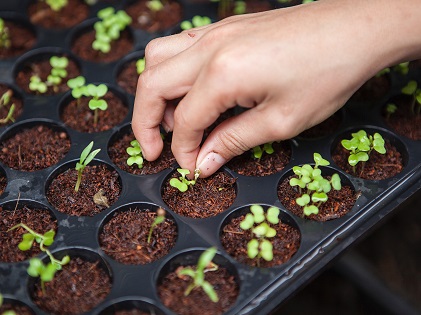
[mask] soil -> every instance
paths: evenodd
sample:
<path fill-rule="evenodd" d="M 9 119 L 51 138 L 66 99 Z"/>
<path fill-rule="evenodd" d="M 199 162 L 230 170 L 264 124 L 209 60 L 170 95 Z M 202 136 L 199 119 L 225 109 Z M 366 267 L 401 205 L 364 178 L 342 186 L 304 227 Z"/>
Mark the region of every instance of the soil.
<path fill-rule="evenodd" d="M 283 206 L 298 217 L 304 217 L 311 220 L 324 222 L 330 220 L 340 218 L 350 211 L 354 205 L 359 195 L 351 187 L 344 185 L 342 187 L 339 191 L 332 189 L 328 194 L 328 200 L 320 205 L 318 214 L 312 214 L 309 216 L 305 216 L 303 212 L 303 208 L 297 204 L 295 200 L 301 195 L 296 188 L 289 185 L 289 180 L 294 176 L 290 176 L 283 180 L 278 187 L 278 197 Z M 325 177 L 330 180 L 329 176 Z"/>
<path fill-rule="evenodd" d="M 105 164 L 98 165 L 87 165 L 83 171 L 82 180 L 78 192 L 75 192 L 75 186 L 77 179 L 78 173 L 73 167 L 60 174 L 53 179 L 47 190 L 47 200 L 59 211 L 70 215 L 81 216 L 94 216 L 115 203 L 121 194 L 121 185 L 118 173 L 114 170 L 109 170 Z M 99 196 L 102 194 L 106 199 L 106 203 L 94 202 L 94 195 Z"/>
<path fill-rule="evenodd" d="M 132 22 L 131 27 L 144 30 L 148 32 L 157 32 L 166 30 L 176 25 L 181 22 L 182 16 L 182 7 L 178 2 L 174 1 L 163 1 L 164 7 L 160 10 L 155 12 L 150 10 L 147 5 L 147 1 L 137 1 L 133 4 L 127 7 L 126 10 L 127 14 L 132 17 Z"/>
<path fill-rule="evenodd" d="M 397 107 L 396 113 L 391 114 L 388 118 L 385 107 L 382 114 L 386 124 L 390 127 L 397 133 L 401 135 L 409 138 L 413 140 L 421 140 L 421 112 L 417 115 L 411 112 L 411 105 L 413 98 L 405 96 L 401 96 L 392 100 L 392 102 L 387 103 L 394 103 Z"/>
<path fill-rule="evenodd" d="M 133 41 L 132 37 L 130 33 L 127 29 L 121 32 L 119 39 L 115 40 L 111 43 L 111 50 L 107 53 L 103 53 L 92 48 L 92 44 L 95 39 L 95 31 L 91 29 L 91 30 L 83 33 L 79 36 L 73 39 L 72 46 L 72 52 L 77 55 L 81 58 L 93 62 L 101 62 L 105 63 L 115 61 L 127 55 L 133 48 Z"/>
<path fill-rule="evenodd" d="M 386 73 L 386 74 L 382 75 L 378 77 L 374 77 L 370 79 L 366 82 L 351 96 L 350 101 L 357 102 L 372 102 L 376 101 L 380 99 L 388 93 L 391 87 L 391 80 L 390 75 Z"/>
<path fill-rule="evenodd" d="M 247 243 L 254 237 L 250 231 L 245 231 L 240 228 L 240 223 L 245 219 L 245 214 L 229 221 L 223 228 L 221 235 L 221 243 L 227 252 L 237 261 L 241 263 L 256 267 L 273 267 L 287 262 L 297 251 L 300 245 L 300 240 L 301 238 L 299 230 L 287 224 L 280 222 L 276 225 L 268 223 L 268 224 L 277 231 L 275 238 L 268 238 L 271 242 L 273 246 L 273 260 L 269 261 L 262 259 L 250 259 L 247 254 Z"/>
<path fill-rule="evenodd" d="M 205 272 L 205 280 L 209 282 L 214 288 L 220 300 L 216 303 L 212 302 L 206 294 L 201 288 L 194 288 L 187 297 L 183 294 L 192 281 L 191 277 L 178 277 L 176 271 L 168 274 L 162 280 L 157 289 L 159 297 L 165 306 L 166 306 L 176 313 L 182 315 L 213 315 L 222 314 L 228 310 L 235 302 L 239 293 L 239 288 L 233 276 L 229 274 L 225 268 L 219 266 L 219 270 L 213 271 Z M 185 266 L 188 267 L 195 268 L 195 266 Z M 178 268 L 184 268 L 182 266 Z"/>
<path fill-rule="evenodd" d="M 0 48 L 0 59 L 10 58 L 19 56 L 33 47 L 35 43 L 36 39 L 34 32 L 28 28 L 20 24 L 4 19 L 5 23 L 5 27 L 7 27 L 9 31 L 9 37 L 11 40 L 11 46 L 8 48 Z"/>
<path fill-rule="evenodd" d="M 247 176 L 267 176 L 276 173 L 280 171 L 289 163 L 291 155 L 291 149 L 288 142 L 283 141 L 281 142 L 274 142 L 272 145 L 275 152 L 271 154 L 266 154 L 264 151 L 262 157 L 260 160 L 254 158 L 250 150 L 246 152 L 239 156 L 233 158 L 232 160 L 228 162 L 227 167 L 239 174 Z"/>
<path fill-rule="evenodd" d="M 19 71 L 15 79 L 17 85 L 24 90 L 27 94 L 39 94 L 39 92 L 35 92 L 29 89 L 30 78 L 34 75 L 38 75 L 43 82 L 46 82 L 48 75 L 50 75 L 52 68 L 50 64 L 50 56 L 45 56 L 41 59 L 24 62 L 23 66 Z M 68 74 L 66 78 L 62 79 L 62 81 L 59 85 L 55 86 L 48 86 L 47 92 L 40 95 L 52 95 L 65 92 L 69 90 L 69 88 L 67 85 L 67 81 L 80 75 L 80 70 L 76 62 L 66 55 L 59 55 L 59 57 L 68 57 L 69 63 L 66 69 Z"/>
<path fill-rule="evenodd" d="M 0 306 L 0 314 L 6 314 L 6 311 L 13 311 L 16 313 L 14 314 L 23 315 L 32 315 L 34 314 L 30 308 L 26 306 L 15 303 L 7 303 L 7 302 Z"/>
<path fill-rule="evenodd" d="M 402 156 L 395 146 L 393 146 L 386 138 L 385 141 L 386 154 L 381 154 L 373 150 L 370 154 L 369 160 L 364 163 L 361 162 L 356 165 L 356 170 L 354 175 L 352 167 L 348 162 L 349 151 L 342 147 L 341 143 L 339 141 L 332 154 L 332 158 L 339 167 L 347 173 L 357 177 L 369 180 L 381 180 L 393 177 L 401 172 L 403 168 Z"/>
<path fill-rule="evenodd" d="M 236 198 L 236 189 L 235 185 L 236 179 L 222 171 L 218 171 L 207 178 L 199 178 L 194 186 L 190 186 L 186 192 L 181 192 L 176 188 L 172 187 L 169 183 L 171 178 L 178 178 L 180 173 L 174 172 L 165 182 L 162 189 L 162 199 L 173 211 L 183 216 L 194 218 L 204 218 L 214 216 L 229 208 Z"/>
<path fill-rule="evenodd" d="M 5 119 L 9 113 L 10 107 L 13 103 L 15 106 L 15 108 L 12 116 L 15 121 L 22 113 L 23 111 L 23 103 L 21 98 L 17 96 L 15 92 L 10 88 L 4 84 L 0 84 L 0 97 L 4 95 L 6 92 L 11 93 L 12 93 L 10 99 L 9 103 L 4 105 L 0 107 L 0 120 Z M 6 122 L 0 122 L 0 127 L 3 126 L 13 123 L 13 121 L 9 120 Z"/>
<path fill-rule="evenodd" d="M 63 131 L 57 131 L 45 125 L 38 125 L 30 128 L 26 128 L 0 143 L 0 159 L 4 164 L 13 169 L 24 171 L 34 171 L 44 169 L 57 163 L 66 155 L 70 148 L 71 144 L 68 135 Z"/>
<path fill-rule="evenodd" d="M 338 129 L 342 122 L 342 118 L 340 110 L 322 122 L 304 131 L 297 136 L 299 137 L 309 139 L 315 139 L 320 138 L 331 135 Z"/>
<path fill-rule="evenodd" d="M 7 178 L 0 170 L 0 195 L 3 194 L 4 191 L 7 185 Z"/>
<path fill-rule="evenodd" d="M 130 132 L 125 134 L 110 145 L 108 149 L 108 153 L 111 159 L 116 166 L 125 171 L 137 175 L 142 175 L 155 174 L 165 169 L 171 168 L 174 164 L 176 162 L 171 150 L 171 134 L 166 134 L 164 140 L 164 145 L 163 150 L 160 156 L 157 160 L 151 162 L 144 160 L 143 167 L 139 168 L 136 163 L 131 166 L 127 165 L 127 160 L 129 156 L 125 150 L 130 146 L 130 142 L 135 139 L 133 132 L 130 129 Z"/>
<path fill-rule="evenodd" d="M 70 257 L 71 261 L 66 265 L 64 265 L 62 270 L 57 272 L 53 280 L 45 283 L 45 294 L 41 291 L 41 286 L 39 280 L 35 285 L 34 292 L 32 292 L 32 296 L 34 303 L 42 309 L 50 314 L 58 314 L 62 315 L 73 314 L 80 314 L 88 311 L 104 300 L 111 290 L 111 279 L 105 270 L 99 266 L 99 261 L 93 262 L 84 260 L 79 257 Z"/>
<path fill-rule="evenodd" d="M 65 7 L 58 11 L 55 11 L 50 8 L 50 6 L 43 1 L 33 1 L 33 3 L 29 5 L 28 10 L 28 14 L 29 18 L 32 23 L 43 27 L 49 29 L 60 29 L 69 28 L 74 26 L 80 23 L 88 17 L 89 9 L 88 5 L 82 0 L 68 0 L 68 3 Z"/>
<path fill-rule="evenodd" d="M 108 107 L 105 111 L 98 109 L 98 120 L 96 126 L 94 123 L 94 111 L 90 109 L 88 103 L 91 98 L 83 96 L 80 99 L 80 105 L 76 99 L 71 99 L 71 101 L 63 106 L 60 116 L 61 120 L 69 127 L 80 132 L 85 132 L 89 133 L 105 131 L 114 127 L 121 123 L 128 114 L 128 108 L 119 97 L 116 96 L 112 91 L 108 91 L 106 95 L 102 98 L 107 102 Z"/>
<path fill-rule="evenodd" d="M 28 233 L 24 228 L 20 227 L 10 231 L 7 231 L 11 228 L 20 223 L 27 225 L 28 227 L 41 234 L 51 230 L 57 231 L 57 220 L 53 218 L 48 210 L 31 208 L 25 206 L 18 209 L 7 210 L 0 207 L 0 243 L 2 244 L 0 248 L 0 262 L 17 262 L 26 260 L 41 253 L 38 244 L 34 242 L 34 246 L 29 251 L 22 251 L 18 248 L 18 244 L 22 241 L 22 235 Z"/>
<path fill-rule="evenodd" d="M 125 63 L 117 76 L 117 81 L 118 85 L 122 88 L 128 93 L 134 95 L 136 94 L 137 84 L 138 79 L 139 75 L 137 72 L 136 63 L 137 59 Z"/>
<path fill-rule="evenodd" d="M 108 255 L 118 262 L 125 264 L 147 264 L 164 257 L 175 244 L 177 237 L 177 230 L 174 221 L 167 218 L 165 221 L 157 225 L 153 230 L 150 243 L 147 242 L 150 229 L 156 217 L 156 212 L 148 209 L 140 209 L 136 208 L 126 211 L 122 211 L 114 213 L 113 218 L 105 224 L 99 237 L 101 249 Z"/>

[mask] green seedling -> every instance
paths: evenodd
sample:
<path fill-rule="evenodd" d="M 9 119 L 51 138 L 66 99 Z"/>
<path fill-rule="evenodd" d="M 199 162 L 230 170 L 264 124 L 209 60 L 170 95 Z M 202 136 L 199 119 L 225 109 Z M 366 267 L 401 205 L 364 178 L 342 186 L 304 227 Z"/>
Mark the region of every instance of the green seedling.
<path fill-rule="evenodd" d="M 316 0 L 303 0 L 302 3 L 303 4 L 314 2 Z"/>
<path fill-rule="evenodd" d="M 69 63 L 69 62 L 68 58 L 64 57 L 52 56 L 50 59 L 50 64 L 52 68 L 50 74 L 48 75 L 46 84 L 49 86 L 53 86 L 54 90 L 57 91 L 57 89 L 58 85 L 62 82 L 62 79 L 66 78 L 68 73 L 66 69 Z"/>
<path fill-rule="evenodd" d="M 11 44 L 10 36 L 9 34 L 9 30 L 5 24 L 5 22 L 1 17 L 0 19 L 0 48 L 10 48 Z"/>
<path fill-rule="evenodd" d="M 11 310 L 7 310 L 3 312 L 2 311 L 1 315 L 17 315 L 15 311 Z M 3 303 L 3 296 L 0 292 L 0 308 L 2 307 Z"/>
<path fill-rule="evenodd" d="M 108 107 L 107 101 L 103 99 L 103 98 L 108 91 L 108 87 L 104 84 L 95 85 L 93 84 L 88 84 L 87 87 L 87 94 L 93 98 L 89 101 L 88 105 L 90 109 L 94 111 L 94 126 L 96 126 L 98 121 L 98 110 L 102 110 L 105 111 Z"/>
<path fill-rule="evenodd" d="M 13 91 L 10 89 L 3 93 L 3 94 L 0 98 L 0 108 L 1 108 L 6 105 L 8 105 L 10 101 L 12 96 L 13 96 Z"/>
<path fill-rule="evenodd" d="M 218 270 L 219 266 L 212 262 L 212 261 L 217 251 L 216 247 L 211 247 L 203 252 L 199 257 L 197 265 L 195 269 L 188 267 L 182 267 L 177 270 L 177 276 L 188 276 L 192 278 L 193 282 L 189 285 L 184 293 L 185 296 L 188 296 L 193 289 L 198 288 L 202 288 L 207 295 L 211 301 L 215 303 L 219 301 L 218 296 L 213 287 L 209 282 L 205 280 L 205 273 Z"/>
<path fill-rule="evenodd" d="M 13 92 L 11 89 L 8 89 L 0 98 L 0 110 L 3 106 L 7 106 L 10 102 Z M 15 109 L 15 105 L 11 103 L 8 113 L 5 118 L 1 118 L 0 120 L 0 124 L 5 124 L 9 121 L 15 122 L 14 121 L 13 114 Z"/>
<path fill-rule="evenodd" d="M 5 118 L 1 118 L 0 120 L 0 124 L 6 124 L 8 121 L 15 122 L 15 120 L 13 116 L 15 108 L 15 104 L 12 104 L 9 109 L 8 113 Z"/>
<path fill-rule="evenodd" d="M 127 160 L 127 164 L 130 166 L 134 165 L 132 164 L 137 164 L 139 168 L 143 167 L 144 160 L 139 142 L 136 140 L 132 140 L 130 143 L 131 147 L 128 147 L 126 150 L 130 157 Z"/>
<path fill-rule="evenodd" d="M 385 142 L 382 136 L 378 133 L 376 133 L 372 136 L 367 134 L 363 129 L 359 131 L 351 134 L 353 138 L 349 139 L 344 139 L 340 142 L 344 148 L 350 152 L 348 159 L 348 163 L 352 166 L 354 175 L 356 171 L 356 166 L 359 162 L 363 162 L 362 172 L 364 168 L 365 162 L 369 160 L 370 155 L 373 150 L 381 154 L 386 154 Z"/>
<path fill-rule="evenodd" d="M 150 244 L 152 236 L 153 231 L 156 227 L 157 226 L 165 221 L 165 210 L 161 208 L 160 207 L 157 211 L 157 215 L 155 219 L 151 225 L 148 236 L 147 243 Z"/>
<path fill-rule="evenodd" d="M 87 87 L 85 84 L 86 80 L 83 76 L 79 76 L 72 79 L 69 79 L 67 82 L 68 87 L 71 88 L 71 93 L 73 98 L 77 99 L 77 104 L 80 105 L 80 101 L 82 96 L 89 96 L 88 92 Z"/>
<path fill-rule="evenodd" d="M 189 180 L 185 177 L 191 172 L 187 169 L 178 168 L 177 171 L 181 176 L 178 178 L 172 178 L 170 181 L 170 185 L 173 187 L 177 188 L 180 192 L 186 192 L 189 186 L 193 186 L 196 182 L 197 178 L 199 177 L 200 173 L 198 170 L 195 170 L 195 175 L 193 180 Z"/>
<path fill-rule="evenodd" d="M 253 157 L 259 161 L 262 157 L 264 151 L 267 154 L 273 154 L 274 152 L 273 145 L 272 147 L 273 142 L 268 142 L 263 145 L 263 147 L 259 146 L 254 146 L 256 147 L 252 148 Z"/>
<path fill-rule="evenodd" d="M 139 75 L 144 71 L 146 63 L 145 60 L 145 58 L 141 58 L 136 61 L 136 70 Z"/>
<path fill-rule="evenodd" d="M 151 1 L 147 1 L 146 5 L 152 12 L 156 12 L 162 10 L 164 7 L 163 3 L 159 0 L 149 0 Z"/>
<path fill-rule="evenodd" d="M 44 252 L 48 255 L 50 262 L 46 265 L 38 258 L 31 258 L 29 262 L 29 266 L 27 270 L 28 274 L 33 277 L 40 277 L 42 290 L 45 294 L 44 283 L 52 280 L 56 272 L 57 271 L 62 269 L 62 266 L 70 262 L 70 258 L 68 255 L 64 256 L 61 260 L 56 259 L 52 254 L 46 247 L 52 245 L 54 241 L 55 233 L 54 229 L 41 234 L 33 230 L 23 223 L 19 223 L 8 230 L 9 231 L 16 229 L 20 227 L 26 230 L 28 233 L 23 234 L 22 241 L 18 244 L 18 248 L 22 251 L 30 250 L 35 242 L 39 244 L 40 250 Z"/>
<path fill-rule="evenodd" d="M 191 21 L 186 20 L 182 22 L 181 22 L 180 26 L 182 30 L 187 30 L 193 28 L 199 27 L 211 24 L 211 22 L 212 22 L 210 18 L 206 16 L 201 16 L 197 15 L 193 17 Z"/>
<path fill-rule="evenodd" d="M 78 173 L 78 176 L 77 181 L 75 187 L 75 191 L 78 192 L 81 183 L 82 177 L 83 172 L 85 168 L 93 159 L 99 152 L 102 149 L 97 149 L 91 152 L 94 143 L 92 140 L 85 149 L 81 153 L 79 162 L 76 163 L 76 167 L 75 168 Z"/>
<path fill-rule="evenodd" d="M 41 93 L 42 94 L 47 92 L 48 87 L 46 83 L 42 81 L 40 77 L 38 75 L 34 75 L 30 77 L 29 89 L 32 91 Z"/>
<path fill-rule="evenodd" d="M 54 11 L 59 11 L 63 8 L 68 4 L 68 0 L 40 0 L 43 1 L 50 6 L 50 8 Z"/>
<path fill-rule="evenodd" d="M 94 24 L 95 35 L 95 39 L 92 44 L 92 48 L 103 53 L 108 53 L 111 49 L 111 43 L 116 40 L 120 38 L 121 33 L 132 21 L 131 17 L 123 10 L 115 11 L 114 7 L 108 7 L 99 11 L 97 15 L 100 20 Z"/>
<path fill-rule="evenodd" d="M 268 238 L 272 238 L 276 236 L 276 230 L 269 225 L 272 224 L 279 224 L 279 216 L 280 210 L 276 207 L 270 207 L 265 214 L 263 207 L 259 205 L 252 205 L 250 208 L 251 213 L 248 213 L 240 224 L 240 228 L 244 230 L 251 230 L 253 237 L 247 244 L 247 251 L 248 257 L 252 259 L 256 258 L 258 259 L 262 258 L 267 261 L 273 260 L 273 246 L 271 242 Z"/>
<path fill-rule="evenodd" d="M 404 62 L 402 63 L 401 63 L 392 67 L 393 68 L 385 68 L 379 71 L 375 76 L 377 78 L 389 73 L 393 70 L 393 71 L 402 74 L 400 75 L 404 75 L 408 74 L 409 70 L 409 62 Z"/>
<path fill-rule="evenodd" d="M 303 166 L 294 166 L 293 169 L 295 176 L 290 179 L 289 183 L 291 187 L 297 187 L 300 196 L 296 199 L 296 203 L 303 208 L 303 215 L 308 216 L 312 214 L 318 214 L 320 206 L 328 200 L 328 194 L 332 188 L 339 191 L 342 187 L 339 175 L 336 173 L 332 175 L 330 181 L 323 177 L 319 166 L 326 166 L 330 164 L 329 161 L 325 160 L 319 153 L 314 153 L 313 156 L 315 163 L 314 167 L 308 164 L 304 164 Z"/>
<path fill-rule="evenodd" d="M 388 103 L 386 106 L 385 111 L 386 109 L 386 120 L 389 120 L 390 116 L 396 112 L 397 111 L 397 107 L 396 105 L 392 103 Z"/>
<path fill-rule="evenodd" d="M 421 88 L 419 88 L 417 82 L 413 80 L 410 80 L 407 85 L 401 89 L 401 92 L 406 95 L 412 96 L 412 99 L 410 107 L 411 113 L 416 116 L 421 114 Z"/>
<path fill-rule="evenodd" d="M 247 5 L 245 1 L 234 1 L 234 7 L 233 12 L 235 15 L 239 15 L 244 14 L 246 13 Z"/>

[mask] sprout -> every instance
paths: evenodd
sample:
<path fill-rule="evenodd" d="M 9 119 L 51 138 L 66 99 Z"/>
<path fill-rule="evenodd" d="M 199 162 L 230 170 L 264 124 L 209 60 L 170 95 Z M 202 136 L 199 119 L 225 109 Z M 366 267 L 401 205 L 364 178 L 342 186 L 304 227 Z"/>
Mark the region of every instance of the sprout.
<path fill-rule="evenodd" d="M 151 240 L 153 231 L 156 226 L 164 222 L 165 220 L 165 210 L 161 208 L 160 207 L 157 211 L 157 215 L 155 219 L 151 225 L 148 236 L 147 243 L 149 244 Z"/>
<path fill-rule="evenodd" d="M 139 75 L 144 71 L 145 67 L 145 58 L 141 58 L 136 61 L 136 70 Z"/>
<path fill-rule="evenodd" d="M 68 73 L 66 69 L 69 63 L 69 62 L 68 58 L 64 57 L 52 56 L 50 59 L 50 64 L 52 68 L 51 71 L 50 75 L 48 75 L 46 84 L 49 86 L 53 86 L 55 91 L 57 91 L 57 86 L 61 83 L 63 78 L 66 78 Z"/>
<path fill-rule="evenodd" d="M 234 1 L 234 7 L 233 12 L 235 15 L 239 15 L 247 13 L 246 12 L 246 2 L 244 1 Z"/>
<path fill-rule="evenodd" d="M 400 73 L 402 75 L 407 75 L 409 71 L 409 62 L 403 62 L 393 67 L 393 71 Z"/>
<path fill-rule="evenodd" d="M 131 147 L 127 147 L 126 151 L 130 156 L 127 160 L 127 165 L 132 166 L 133 164 L 137 164 L 140 169 L 141 167 L 142 169 L 144 160 L 142 155 L 142 151 L 139 142 L 136 140 L 132 140 L 130 143 Z"/>
<path fill-rule="evenodd" d="M 108 106 L 107 102 L 103 99 L 102 99 L 108 91 L 108 87 L 104 84 L 100 84 L 97 86 L 93 84 L 89 84 L 87 87 L 87 94 L 93 98 L 90 100 L 88 105 L 90 109 L 94 111 L 94 126 L 98 125 L 97 124 L 98 118 L 98 109 L 101 110 L 105 111 L 108 107 Z"/>
<path fill-rule="evenodd" d="M 0 48 L 10 48 L 11 44 L 11 42 L 9 34 L 9 30 L 7 26 L 6 27 L 5 22 L 1 17 L 0 20 Z"/>
<path fill-rule="evenodd" d="M 173 178 L 169 181 L 171 186 L 176 188 L 181 192 L 186 192 L 189 186 L 193 186 L 196 182 L 197 178 L 198 178 L 200 173 L 199 171 L 195 171 L 195 175 L 193 180 L 189 180 L 185 177 L 191 172 L 187 169 L 178 168 L 177 170 L 180 174 L 181 176 L 177 179 L 178 178 Z"/>
<path fill-rule="evenodd" d="M 68 4 L 68 0 L 42 0 L 40 1 L 45 1 L 50 7 L 53 11 L 59 11 Z"/>
<path fill-rule="evenodd" d="M 412 96 L 412 99 L 410 109 L 412 114 L 418 116 L 416 115 L 420 115 L 421 111 L 421 88 L 419 88 L 417 82 L 413 80 L 410 80 L 407 85 L 401 89 L 401 92 L 406 95 Z"/>
<path fill-rule="evenodd" d="M 69 79 L 67 82 L 68 87 L 72 89 L 71 91 L 72 97 L 76 99 L 78 104 L 80 104 L 80 100 L 82 96 L 89 96 L 88 93 L 87 86 L 85 86 L 85 79 L 83 76 L 79 76 L 72 79 Z"/>
<path fill-rule="evenodd" d="M 8 105 L 13 94 L 13 90 L 9 89 L 1 96 L 0 101 L 0 109 L 4 106 Z M 9 120 L 13 122 L 15 121 L 13 114 L 15 109 L 15 105 L 11 103 L 8 113 L 5 118 L 1 118 L 0 120 L 0 124 L 6 124 Z"/>
<path fill-rule="evenodd" d="M 352 133 L 352 139 L 348 140 L 344 138 L 341 142 L 342 146 L 350 152 L 348 159 L 348 163 L 353 167 L 353 173 L 355 174 L 356 170 L 355 166 L 360 162 L 363 162 L 363 169 L 364 167 L 364 162 L 369 160 L 370 153 L 374 150 L 381 154 L 386 154 L 385 142 L 382 136 L 378 133 L 376 133 L 372 136 L 367 134 L 364 130 L 361 130 L 356 133 Z"/>
<path fill-rule="evenodd" d="M 217 250 L 216 247 L 211 247 L 204 251 L 200 256 L 197 265 L 195 269 L 188 267 L 183 267 L 177 270 L 177 276 L 188 276 L 192 278 L 193 282 L 187 288 L 184 294 L 187 297 L 193 289 L 201 287 L 208 296 L 212 302 L 216 303 L 219 299 L 213 287 L 209 282 L 205 280 L 205 273 L 210 271 L 214 271 L 218 270 L 218 266 L 212 262 Z"/>
<path fill-rule="evenodd" d="M 165 7 L 164 6 L 160 0 L 149 0 L 151 1 L 147 1 L 146 5 L 151 11 L 156 12 L 161 10 Z"/>
<path fill-rule="evenodd" d="M 75 187 L 75 191 L 78 192 L 81 183 L 82 175 L 83 172 L 85 168 L 93 159 L 98 153 L 101 149 L 97 149 L 91 152 L 94 143 L 92 140 L 85 149 L 81 153 L 79 162 L 77 163 L 75 168 L 78 173 L 78 176 L 77 181 Z"/>
<path fill-rule="evenodd" d="M 30 77 L 29 89 L 32 91 L 42 93 L 40 94 L 46 93 L 48 88 L 46 83 L 42 81 L 38 75 L 34 75 Z"/>
<path fill-rule="evenodd" d="M 197 15 L 193 17 L 191 21 L 186 20 L 182 22 L 181 22 L 180 26 L 182 30 L 186 30 L 206 25 L 211 24 L 211 20 L 210 18 L 206 16 L 201 16 Z"/>
<path fill-rule="evenodd" d="M 256 146 L 252 148 L 253 156 L 253 157 L 259 161 L 262 157 L 263 153 L 264 152 L 268 154 L 273 154 L 274 152 L 273 145 L 272 147 L 273 142 L 268 142 L 263 145 L 263 149 L 261 146 Z"/>
<path fill-rule="evenodd" d="M 397 106 L 396 105 L 392 103 L 388 103 L 386 106 L 386 120 L 389 120 L 390 116 L 396 112 L 397 108 Z"/>

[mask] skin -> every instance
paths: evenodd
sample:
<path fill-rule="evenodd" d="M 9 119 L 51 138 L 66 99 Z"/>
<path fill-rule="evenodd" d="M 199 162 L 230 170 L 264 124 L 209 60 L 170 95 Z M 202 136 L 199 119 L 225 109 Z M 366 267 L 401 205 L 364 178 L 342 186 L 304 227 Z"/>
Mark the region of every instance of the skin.
<path fill-rule="evenodd" d="M 271 141 L 288 139 L 326 119 L 341 107 L 362 84 L 383 68 L 405 61 L 421 58 L 421 0 L 320 0 L 312 3 L 259 13 L 231 17 L 210 25 L 186 31 L 176 35 L 155 39 L 148 44 L 145 52 L 146 66 L 138 81 L 132 124 L 133 131 L 141 146 L 145 159 L 152 161 L 159 157 L 163 146 L 159 128 L 161 124 L 167 131 L 173 131 L 172 150 L 176 159 L 182 168 L 186 168 L 192 172 L 199 167 L 202 178 L 211 175 L 234 156 L 239 155 L 257 145 Z M 201 145 L 203 130 L 216 121 L 220 114 L 237 105 L 250 109 L 241 114 L 221 123 Z M 177 107 L 166 101 L 181 98 Z"/>

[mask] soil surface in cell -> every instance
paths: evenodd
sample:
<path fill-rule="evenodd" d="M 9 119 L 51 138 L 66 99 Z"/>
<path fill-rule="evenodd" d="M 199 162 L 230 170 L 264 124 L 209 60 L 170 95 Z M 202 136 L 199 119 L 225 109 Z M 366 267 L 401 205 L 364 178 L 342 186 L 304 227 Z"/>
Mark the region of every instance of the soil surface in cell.
<path fill-rule="evenodd" d="M 4 84 L 0 84 L 0 127 L 11 124 L 22 114 L 23 110 L 23 106 L 22 99 L 16 96 L 16 93 L 10 88 Z M 11 110 L 12 111 L 11 118 L 7 118 Z M 13 104 L 13 109 L 11 109 Z"/>
<path fill-rule="evenodd" d="M 123 65 L 123 66 L 117 77 L 117 81 L 118 85 L 124 89 L 127 92 L 133 95 L 135 95 L 137 86 L 137 83 L 139 75 L 137 72 L 136 63 L 137 60 L 132 60 Z"/>
<path fill-rule="evenodd" d="M 6 314 L 6 311 L 13 311 L 16 313 L 14 314 L 23 315 L 32 315 L 34 314 L 30 308 L 26 306 L 17 304 L 18 303 L 12 303 L 6 302 L 1 306 L 0 307 L 0 314 Z"/>
<path fill-rule="evenodd" d="M 8 31 L 10 42 L 10 46 L 6 48 L 7 47 L 0 47 L 0 59 L 4 59 L 9 58 L 16 57 L 22 54 L 32 48 L 35 42 L 36 38 L 34 32 L 18 23 L 9 20 L 5 20 L 5 27 Z"/>

